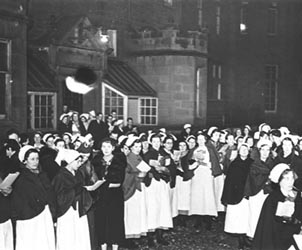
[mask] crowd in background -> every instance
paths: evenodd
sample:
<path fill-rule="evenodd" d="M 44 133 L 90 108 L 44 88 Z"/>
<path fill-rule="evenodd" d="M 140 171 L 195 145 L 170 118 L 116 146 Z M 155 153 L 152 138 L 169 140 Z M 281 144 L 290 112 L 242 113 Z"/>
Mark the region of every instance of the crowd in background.
<path fill-rule="evenodd" d="M 204 225 L 207 231 L 212 229 L 212 224 L 218 216 L 224 218 L 224 231 L 238 237 L 238 248 L 250 247 L 254 249 L 287 249 L 294 245 L 293 235 L 300 233 L 302 217 L 301 199 L 302 153 L 302 138 L 294 134 L 286 127 L 272 128 L 265 122 L 253 130 L 248 124 L 242 128 L 232 129 L 220 129 L 214 126 L 206 129 L 193 129 L 191 124 L 185 124 L 181 132 L 175 135 L 163 128 L 158 128 L 141 133 L 131 118 L 127 118 L 127 124 L 117 118 L 114 111 L 104 119 L 103 114 L 92 111 L 82 114 L 73 111 L 63 113 L 60 117 L 57 133 L 42 133 L 37 131 L 30 137 L 13 129 L 9 130 L 0 154 L 0 176 L 2 180 L 13 173 L 20 173 L 11 186 L 0 188 L 0 249 L 12 250 L 41 249 L 49 250 L 90 249 L 106 249 L 110 244 L 114 250 L 121 246 L 129 248 L 137 248 L 137 241 L 142 237 L 147 237 L 148 246 L 153 247 L 157 244 L 170 245 L 164 234 L 176 226 L 186 226 L 188 218 L 194 218 L 194 228 L 198 233 Z"/>

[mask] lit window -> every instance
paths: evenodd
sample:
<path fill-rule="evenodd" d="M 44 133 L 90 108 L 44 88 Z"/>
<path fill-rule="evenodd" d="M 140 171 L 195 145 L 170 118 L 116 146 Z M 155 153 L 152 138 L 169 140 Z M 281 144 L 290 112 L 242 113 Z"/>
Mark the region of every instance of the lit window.
<path fill-rule="evenodd" d="M 220 82 L 217 86 L 217 100 L 221 100 L 221 84 Z"/>
<path fill-rule="evenodd" d="M 11 80 L 11 75 L 10 71 L 11 65 L 11 45 L 10 41 L 6 40 L 0 40 L 0 117 L 4 117 L 7 113 L 6 109 L 8 105 L 7 94 L 8 89 L 7 86 Z"/>
<path fill-rule="evenodd" d="M 221 10 L 220 6 L 216 6 L 216 34 L 218 35 L 220 34 L 221 18 Z"/>
<path fill-rule="evenodd" d="M 240 12 L 240 33 L 243 34 L 247 34 L 248 32 L 248 14 L 247 16 L 248 3 L 246 2 L 244 2 L 241 7 Z"/>
<path fill-rule="evenodd" d="M 268 29 L 267 31 L 269 35 L 275 35 L 277 32 L 277 23 L 278 13 L 276 8 L 269 8 L 268 13 Z"/>
<path fill-rule="evenodd" d="M 139 116 L 140 124 L 143 125 L 157 125 L 158 121 L 158 99 L 156 98 L 139 98 Z"/>
<path fill-rule="evenodd" d="M 197 5 L 198 11 L 198 25 L 201 26 L 202 26 L 202 20 L 203 22 L 202 17 L 202 13 L 203 15 L 202 11 L 203 5 L 202 7 L 203 3 L 203 0 L 198 0 L 197 3 L 198 7 Z"/>
<path fill-rule="evenodd" d="M 111 114 L 112 110 L 116 111 L 117 117 L 117 119 L 122 119 L 124 118 L 125 104 L 124 105 L 126 96 L 121 93 L 106 85 L 103 90 L 104 96 L 103 100 L 104 100 L 103 106 L 105 115 Z"/>
<path fill-rule="evenodd" d="M 264 99 L 265 111 L 268 112 L 276 112 L 277 110 L 277 100 L 278 80 L 278 70 L 279 70 L 277 65 L 266 65 L 265 68 L 265 74 L 264 93 Z"/>
<path fill-rule="evenodd" d="M 56 119 L 57 115 L 56 113 L 57 107 L 56 109 L 57 98 L 56 93 L 50 92 L 28 92 L 28 128 L 35 130 L 37 129 L 42 130 L 52 130 L 56 128 Z"/>

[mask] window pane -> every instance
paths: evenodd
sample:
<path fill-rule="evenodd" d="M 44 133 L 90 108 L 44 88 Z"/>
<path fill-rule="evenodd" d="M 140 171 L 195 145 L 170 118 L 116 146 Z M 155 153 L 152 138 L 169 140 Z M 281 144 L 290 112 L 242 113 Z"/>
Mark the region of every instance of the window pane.
<path fill-rule="evenodd" d="M 155 116 L 156 114 L 156 108 L 152 108 L 152 115 Z"/>
<path fill-rule="evenodd" d="M 157 99 L 153 98 L 155 99 L 152 99 L 152 106 L 155 107 L 156 107 L 156 103 Z"/>
<path fill-rule="evenodd" d="M 8 44 L 5 42 L 0 42 L 0 71 L 8 71 Z"/>
<path fill-rule="evenodd" d="M 151 120 L 151 124 L 154 124 L 152 125 L 156 124 L 156 117 L 152 117 Z"/>
<path fill-rule="evenodd" d="M 35 118 L 34 120 L 34 124 L 35 128 L 40 128 L 39 118 Z"/>
<path fill-rule="evenodd" d="M 4 73 L 0 73 L 0 114 L 5 114 L 5 98 L 6 94 L 5 96 L 6 82 L 6 74 Z"/>
<path fill-rule="evenodd" d="M 46 96 L 41 96 L 41 105 L 46 105 Z"/>
<path fill-rule="evenodd" d="M 148 108 L 151 104 L 151 100 L 150 99 L 146 99 L 146 106 L 148 106 Z"/>

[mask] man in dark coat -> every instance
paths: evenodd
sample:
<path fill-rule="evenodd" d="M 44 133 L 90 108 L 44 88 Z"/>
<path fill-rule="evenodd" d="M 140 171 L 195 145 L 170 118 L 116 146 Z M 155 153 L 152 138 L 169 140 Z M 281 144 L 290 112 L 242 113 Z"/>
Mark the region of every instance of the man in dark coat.
<path fill-rule="evenodd" d="M 94 141 L 94 145 L 93 148 L 95 149 L 99 149 L 99 145 L 102 140 L 103 139 L 109 136 L 108 127 L 108 126 L 103 120 L 103 115 L 102 113 L 98 113 L 96 117 L 96 119 L 91 120 L 88 127 L 88 133 L 90 133 L 93 137 Z"/>

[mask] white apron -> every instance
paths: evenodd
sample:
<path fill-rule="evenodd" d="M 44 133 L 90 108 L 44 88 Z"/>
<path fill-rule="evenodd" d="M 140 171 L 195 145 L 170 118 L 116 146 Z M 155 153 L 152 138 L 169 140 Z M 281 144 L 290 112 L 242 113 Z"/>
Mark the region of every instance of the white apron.
<path fill-rule="evenodd" d="M 43 211 L 38 215 L 32 219 L 24 220 L 17 220 L 16 225 L 16 250 L 55 250 L 55 236 L 53 223 L 51 214 L 48 205 L 47 205 Z"/>

